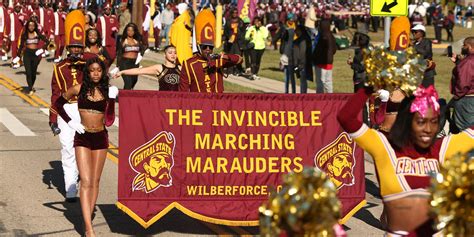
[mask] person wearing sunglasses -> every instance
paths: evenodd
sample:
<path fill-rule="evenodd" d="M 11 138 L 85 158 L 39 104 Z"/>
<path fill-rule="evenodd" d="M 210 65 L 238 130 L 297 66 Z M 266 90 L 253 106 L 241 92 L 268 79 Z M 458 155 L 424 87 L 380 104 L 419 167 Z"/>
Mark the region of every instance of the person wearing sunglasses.
<path fill-rule="evenodd" d="M 189 59 L 183 62 L 180 77 L 179 91 L 190 92 L 219 93 L 224 92 L 223 73 L 223 68 L 232 67 L 242 63 L 242 58 L 240 55 L 232 54 L 212 54 L 214 47 L 214 35 L 215 29 L 207 22 L 200 22 L 201 19 L 209 19 L 204 18 L 198 19 L 198 16 L 195 23 L 196 29 L 196 41 L 198 45 L 198 52 Z M 213 15 L 208 8 L 198 13 L 203 15 L 203 11 L 209 11 L 209 13 L 204 13 L 205 14 Z"/>

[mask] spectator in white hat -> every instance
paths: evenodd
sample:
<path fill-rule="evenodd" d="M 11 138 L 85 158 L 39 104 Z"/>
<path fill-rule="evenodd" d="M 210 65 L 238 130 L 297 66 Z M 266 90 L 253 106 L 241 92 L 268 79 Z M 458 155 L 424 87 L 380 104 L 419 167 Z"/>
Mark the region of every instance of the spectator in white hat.
<path fill-rule="evenodd" d="M 430 85 L 434 85 L 434 76 L 436 75 L 435 66 L 433 61 L 432 42 L 426 38 L 426 31 L 425 26 L 419 24 L 412 27 L 412 33 L 414 37 L 414 41 L 413 45 L 417 53 L 422 55 L 423 59 L 426 59 L 428 63 L 427 68 L 424 74 L 424 78 L 423 79 L 422 84 L 426 89 Z"/>

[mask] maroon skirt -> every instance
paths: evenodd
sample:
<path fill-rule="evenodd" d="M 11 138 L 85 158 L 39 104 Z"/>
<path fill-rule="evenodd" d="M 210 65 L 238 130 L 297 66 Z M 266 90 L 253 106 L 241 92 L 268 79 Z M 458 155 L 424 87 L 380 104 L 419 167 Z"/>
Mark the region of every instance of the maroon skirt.
<path fill-rule="evenodd" d="M 87 131 L 83 134 L 80 134 L 76 132 L 74 139 L 74 147 L 78 147 L 79 146 L 89 148 L 90 150 L 94 150 L 107 149 L 109 144 L 108 139 L 108 133 L 106 129 L 103 130 L 99 132 L 97 132 L 92 133 Z"/>

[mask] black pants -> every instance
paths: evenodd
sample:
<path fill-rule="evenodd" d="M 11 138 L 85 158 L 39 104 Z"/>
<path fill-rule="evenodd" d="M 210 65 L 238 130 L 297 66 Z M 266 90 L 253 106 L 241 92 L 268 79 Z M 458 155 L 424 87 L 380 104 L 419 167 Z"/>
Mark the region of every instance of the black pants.
<path fill-rule="evenodd" d="M 28 92 L 32 90 L 35 82 L 36 80 L 36 75 L 37 69 L 41 59 L 41 56 L 36 56 L 35 53 L 37 49 L 33 49 L 25 48 L 24 52 L 23 61 L 26 73 L 26 78 L 28 86 L 27 92 L 28 90 Z"/>
<path fill-rule="evenodd" d="M 251 52 L 251 71 L 253 75 L 257 75 L 260 67 L 261 59 L 263 55 L 264 51 L 264 49 L 258 50 L 252 49 Z"/>
<path fill-rule="evenodd" d="M 447 34 L 447 41 L 449 42 L 453 42 L 453 28 L 449 27 L 445 27 Z"/>
<path fill-rule="evenodd" d="M 135 64 L 136 59 L 124 58 L 123 57 L 120 59 L 119 66 L 120 70 L 132 69 L 133 68 L 137 68 L 140 66 Z M 138 78 L 138 76 L 121 75 L 124 81 L 124 88 L 122 89 L 129 90 L 133 89 L 137 82 Z"/>
<path fill-rule="evenodd" d="M 434 28 L 435 30 L 435 37 L 439 44 L 440 42 L 441 44 L 442 36 L 442 27 L 435 26 Z"/>
<path fill-rule="evenodd" d="M 251 66 L 250 58 L 251 52 L 254 49 L 245 49 L 247 50 L 243 50 L 244 57 L 245 63 L 245 68 L 250 68 Z"/>

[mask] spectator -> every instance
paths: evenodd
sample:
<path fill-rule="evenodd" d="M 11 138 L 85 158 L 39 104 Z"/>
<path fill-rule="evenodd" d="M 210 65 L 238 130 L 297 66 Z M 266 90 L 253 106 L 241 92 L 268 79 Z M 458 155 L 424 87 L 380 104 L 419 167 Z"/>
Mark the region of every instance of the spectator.
<path fill-rule="evenodd" d="M 463 60 L 453 54 L 452 61 L 457 63 L 452 73 L 451 88 L 451 93 L 453 96 L 453 101 L 452 101 L 454 109 L 454 121 L 457 128 L 461 131 L 474 125 L 474 71 L 472 70 L 474 67 L 474 37 L 465 38 L 462 49 Z"/>
<path fill-rule="evenodd" d="M 303 25 L 299 25 L 295 31 L 296 39 L 294 42 L 294 55 L 295 61 L 294 65 L 296 66 L 295 71 L 298 76 L 299 76 L 300 80 L 300 93 L 307 93 L 307 81 L 313 81 L 312 72 L 312 65 L 311 60 L 312 46 L 311 39 L 306 29 Z"/>
<path fill-rule="evenodd" d="M 245 47 L 242 49 L 244 57 L 245 65 L 245 74 L 251 75 L 251 66 L 250 55 L 253 48 L 248 46 L 253 46 L 250 44 L 250 40 L 244 38 L 244 43 Z M 245 32 L 247 32 L 250 27 L 250 19 L 247 17 L 246 16 L 243 20 L 245 29 Z"/>
<path fill-rule="evenodd" d="M 125 70 L 133 68 L 138 68 L 143 55 L 146 48 L 143 43 L 142 36 L 140 33 L 137 25 L 133 23 L 128 23 L 124 28 L 124 30 L 120 39 L 117 61 L 120 70 Z M 123 75 L 122 77 L 124 81 L 124 89 L 129 90 L 133 89 L 138 79 L 136 75 Z"/>
<path fill-rule="evenodd" d="M 251 80 L 259 79 L 258 74 L 260 66 L 261 59 L 263 55 L 266 45 L 266 40 L 269 34 L 267 28 L 262 26 L 262 20 L 258 17 L 253 18 L 253 25 L 246 31 L 245 38 L 250 41 L 250 45 L 252 45 L 248 47 L 254 48 L 250 51 L 251 53 Z"/>
<path fill-rule="evenodd" d="M 238 15 L 237 9 L 231 9 L 231 16 L 226 22 L 224 26 L 224 52 L 228 54 L 233 54 L 242 55 L 242 51 L 245 46 L 244 44 L 245 34 L 244 22 Z M 231 74 L 238 75 L 243 73 L 242 64 L 238 64 L 234 67 L 229 68 L 229 73 Z"/>
<path fill-rule="evenodd" d="M 354 56 L 353 61 L 350 57 L 347 61 L 347 64 L 350 65 L 352 70 L 353 70 L 353 74 L 354 92 L 357 92 L 358 89 L 364 87 L 364 83 L 367 81 L 367 77 L 363 60 L 363 50 L 369 48 L 370 38 L 368 35 L 360 33 L 356 33 L 353 39 L 352 46 L 355 46 L 354 52 Z"/>
<path fill-rule="evenodd" d="M 319 29 L 320 35 L 313 54 L 313 62 L 316 66 L 316 81 L 317 93 L 333 93 L 332 79 L 333 57 L 336 52 L 337 48 L 335 38 L 330 30 L 330 20 L 322 20 L 319 25 Z"/>
<path fill-rule="evenodd" d="M 291 13 L 287 15 L 287 21 L 285 25 L 280 30 L 277 37 L 279 39 L 281 39 L 280 51 L 281 57 L 281 62 L 285 75 L 285 93 L 289 93 L 289 88 L 291 84 L 291 93 L 296 93 L 295 70 L 294 72 L 295 67 L 294 48 L 293 50 L 294 40 L 296 37 L 295 33 L 296 25 L 296 16 Z"/>
<path fill-rule="evenodd" d="M 434 85 L 434 76 L 436 75 L 436 71 L 434 69 L 435 65 L 432 60 L 433 56 L 432 45 L 431 41 L 425 38 L 426 34 L 426 28 L 422 25 L 417 25 L 411 29 L 414 36 L 415 41 L 414 43 L 414 47 L 417 53 L 422 55 L 423 59 L 428 60 L 428 68 L 426 69 L 422 83 L 422 84 L 426 89 L 430 85 Z"/>
<path fill-rule="evenodd" d="M 171 8 L 171 3 L 168 3 L 162 13 L 161 16 L 162 29 L 161 34 L 162 38 L 165 38 L 165 46 L 169 45 L 169 34 L 170 28 L 174 20 L 174 13 Z M 160 43 L 162 40 L 163 39 L 160 39 Z"/>
<path fill-rule="evenodd" d="M 449 42 L 453 42 L 453 30 L 455 23 L 455 19 L 454 12 L 451 10 L 450 10 L 447 17 L 446 18 L 444 24 L 445 30 L 446 28 L 447 36 L 447 41 Z"/>
<path fill-rule="evenodd" d="M 317 18 L 316 14 L 315 5 L 317 3 L 312 3 L 309 9 L 308 10 L 305 21 L 305 26 L 307 30 L 309 35 L 310 35 L 311 39 L 314 39 L 317 34 L 316 25 Z"/>
<path fill-rule="evenodd" d="M 432 43 L 440 44 L 442 39 L 442 30 L 444 27 L 444 16 L 442 12 L 440 7 L 438 8 L 436 8 L 433 14 L 433 22 L 435 33 L 435 38 L 436 40 Z"/>

